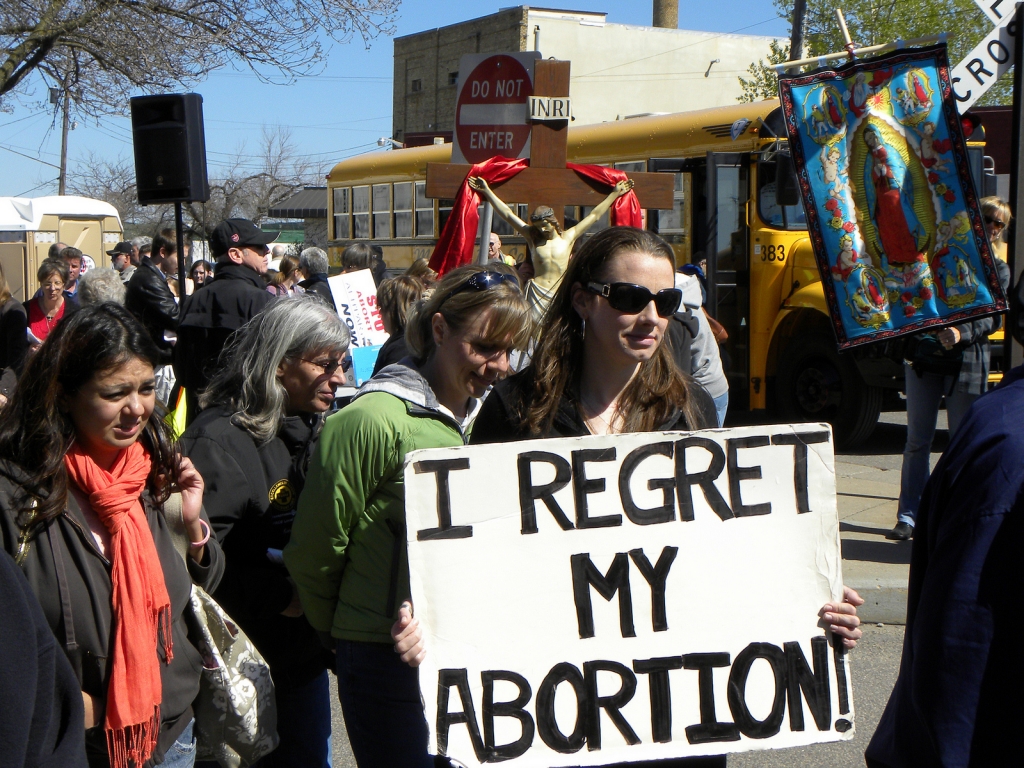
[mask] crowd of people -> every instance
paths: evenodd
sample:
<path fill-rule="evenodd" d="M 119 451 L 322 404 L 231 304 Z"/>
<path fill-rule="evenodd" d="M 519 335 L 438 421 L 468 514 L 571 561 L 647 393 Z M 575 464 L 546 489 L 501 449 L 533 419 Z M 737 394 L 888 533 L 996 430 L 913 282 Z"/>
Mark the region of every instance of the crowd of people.
<path fill-rule="evenodd" d="M 196 763 L 192 705 L 203 665 L 186 621 L 190 584 L 204 586 L 250 637 L 273 671 L 280 745 L 257 765 L 319 767 L 331 764 L 330 671 L 335 673 L 350 744 L 360 766 L 431 766 L 416 668 L 428 653 L 410 596 L 402 467 L 411 450 L 555 437 L 716 428 L 724 424 L 729 392 L 697 275 L 677 273 L 673 249 L 653 232 L 612 226 L 580 242 L 539 324 L 522 288 L 530 262 L 516 266 L 492 240 L 489 262 L 436 275 L 422 259 L 390 279 L 378 249 L 360 242 L 344 250 L 342 271 L 372 271 L 388 339 L 371 377 L 341 409 L 335 393 L 345 379 L 350 336 L 332 301 L 327 253 L 316 247 L 272 254 L 273 235 L 244 219 L 219 223 L 208 239 L 214 262 L 195 260 L 179 296 L 172 286 L 179 244 L 166 232 L 145 243 L 119 243 L 110 253 L 113 269 L 91 269 L 79 280 L 82 253 L 66 246 L 39 267 L 40 293 L 20 306 L 0 276 L 0 362 L 5 370 L 0 415 L 0 537 L 29 584 L 8 588 L 19 576 L 3 563 L 0 605 L 24 619 L 16 641 L 38 649 L 39 670 L 0 659 L 0 691 L 33 681 L 32 726 L 22 740 L 23 764 L 189 767 Z M 834 642 L 851 649 L 860 637 L 857 592 L 848 589 L 818 613 Z M 190 543 L 186 559 L 179 554 L 164 511 L 173 495 Z M 917 503 L 921 510 L 947 502 L 959 480 L 949 473 Z M 897 707 L 917 718 L 915 682 L 901 679 Z M 188 426 L 177 440 L 162 415 L 183 401 Z M 886 760 L 902 748 L 894 725 L 891 751 L 875 751 L 879 766 L 918 764 Z M 986 329 L 960 330 L 954 345 L 987 337 Z M 725 757 L 678 761 L 682 765 L 724 765 Z M 976 407 L 962 423 L 974 423 L 988 412 Z M 953 445 L 971 451 L 962 427 Z M 12 628 L 0 628 L 0 642 L 15 642 Z M 6 327 L 11 315 L 20 317 L 20 332 Z M 0 723 L 0 747 L 12 739 Z M 270 255 L 279 268 L 267 278 Z"/>

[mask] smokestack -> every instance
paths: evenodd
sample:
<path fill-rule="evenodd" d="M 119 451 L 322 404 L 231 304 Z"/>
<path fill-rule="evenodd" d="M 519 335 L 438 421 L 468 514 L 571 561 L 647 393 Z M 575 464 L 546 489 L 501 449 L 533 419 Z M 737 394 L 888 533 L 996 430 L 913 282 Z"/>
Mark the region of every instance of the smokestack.
<path fill-rule="evenodd" d="M 654 0 L 653 7 L 653 26 L 658 27 L 674 29 L 678 29 L 678 0 Z"/>

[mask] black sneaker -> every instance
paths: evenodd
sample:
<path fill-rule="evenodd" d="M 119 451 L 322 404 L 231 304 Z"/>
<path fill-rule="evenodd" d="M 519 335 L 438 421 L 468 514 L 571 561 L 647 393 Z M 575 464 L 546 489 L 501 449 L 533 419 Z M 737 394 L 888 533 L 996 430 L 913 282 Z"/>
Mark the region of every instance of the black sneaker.
<path fill-rule="evenodd" d="M 904 522 L 898 522 L 894 529 L 886 534 L 885 538 L 889 540 L 898 540 L 900 541 L 912 539 L 913 535 L 913 526 Z"/>

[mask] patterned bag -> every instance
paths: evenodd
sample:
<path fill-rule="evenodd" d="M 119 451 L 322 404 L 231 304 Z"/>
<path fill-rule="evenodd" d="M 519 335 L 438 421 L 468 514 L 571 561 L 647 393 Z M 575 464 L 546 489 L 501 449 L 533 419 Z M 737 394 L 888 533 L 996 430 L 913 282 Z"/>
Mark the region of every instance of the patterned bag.
<path fill-rule="evenodd" d="M 199 695 L 193 704 L 195 716 L 195 734 L 198 741 L 197 759 L 215 759 L 225 768 L 245 768 L 276 748 L 279 742 L 276 726 L 277 717 L 273 683 L 268 665 L 250 640 L 214 600 L 200 587 L 193 585 L 191 601 L 198 638 L 197 646 L 204 659 Z"/>
<path fill-rule="evenodd" d="M 246 635 L 213 598 L 200 587 L 192 584 L 190 632 L 204 661 L 199 693 L 193 704 L 195 723 L 193 733 L 198 742 L 197 759 L 216 759 L 223 768 L 245 768 L 275 749 L 279 743 L 274 689 L 269 666 Z M 181 493 L 175 492 L 164 503 L 163 512 L 176 549 L 183 558 L 187 558 L 189 539 L 184 527 Z"/>

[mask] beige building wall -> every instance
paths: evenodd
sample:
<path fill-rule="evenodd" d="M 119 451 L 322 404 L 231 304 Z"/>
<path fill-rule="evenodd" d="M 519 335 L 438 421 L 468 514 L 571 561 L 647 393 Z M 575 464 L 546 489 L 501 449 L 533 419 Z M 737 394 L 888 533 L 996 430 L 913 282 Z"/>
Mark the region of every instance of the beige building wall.
<path fill-rule="evenodd" d="M 610 121 L 638 114 L 678 112 L 734 104 L 741 91 L 738 79 L 752 62 L 768 57 L 770 37 L 711 33 L 605 23 L 604 13 L 556 11 L 520 6 L 451 26 L 395 39 L 393 137 L 402 142 L 407 134 L 436 132 L 441 135 L 453 131 L 457 69 L 463 54 L 535 50 L 535 42 L 543 56 L 571 61 L 570 93 L 576 125 Z"/>

